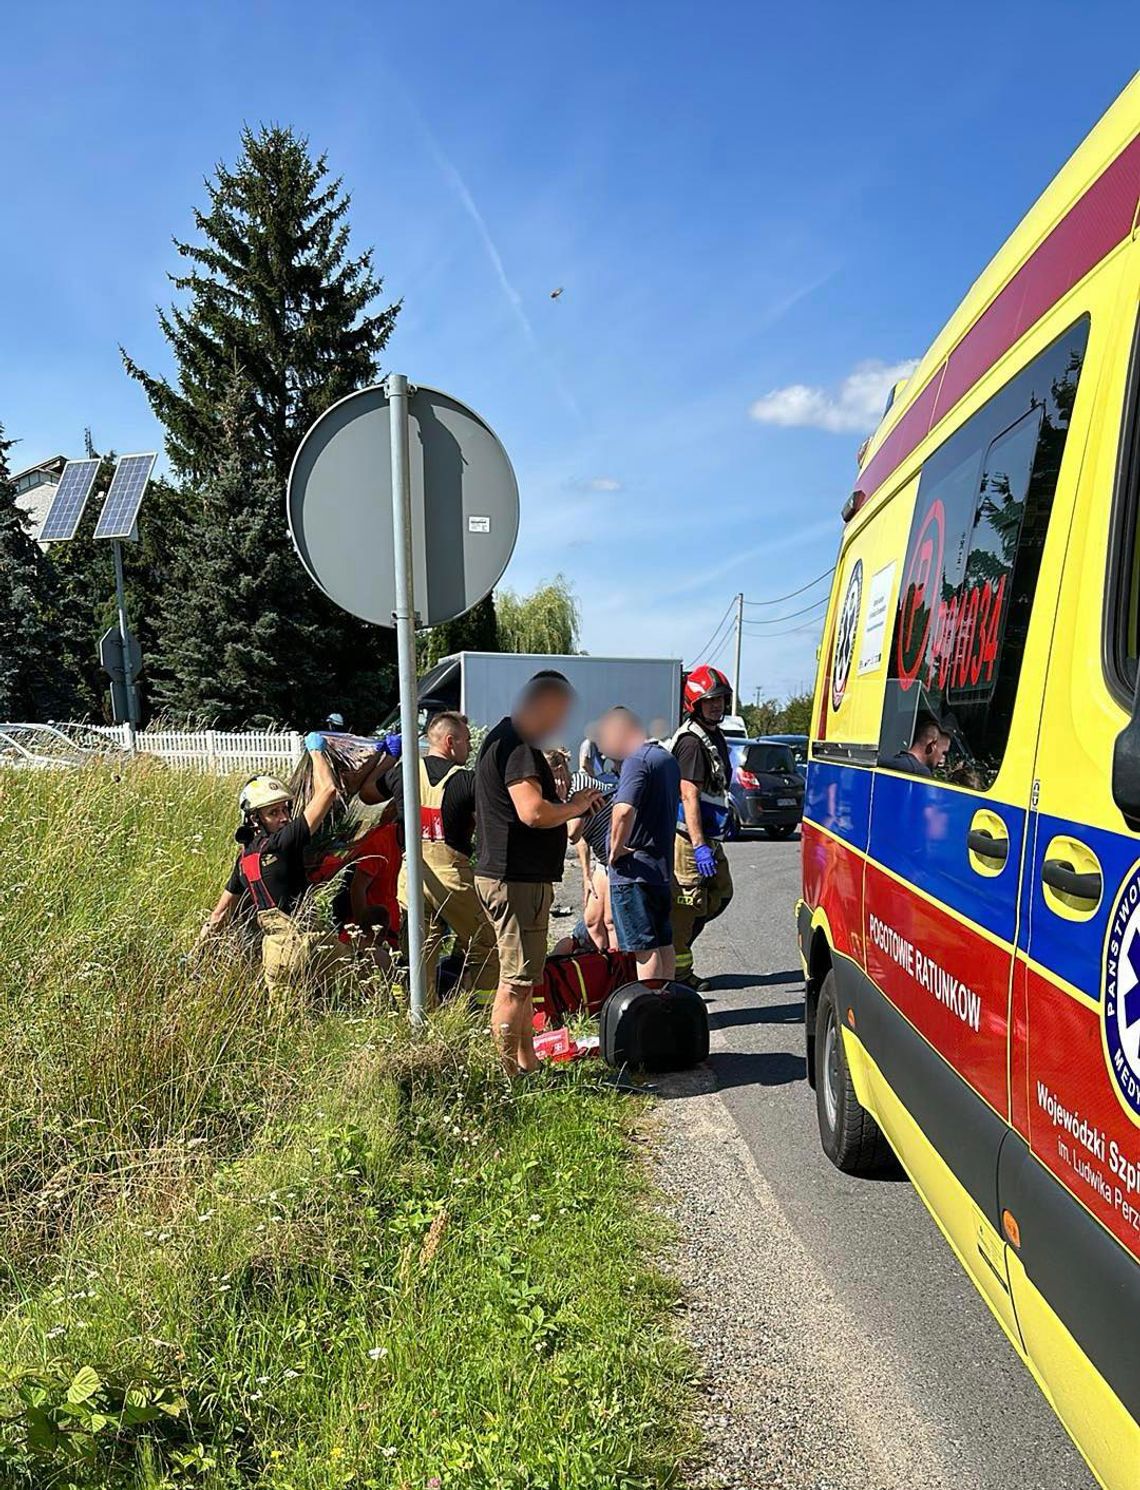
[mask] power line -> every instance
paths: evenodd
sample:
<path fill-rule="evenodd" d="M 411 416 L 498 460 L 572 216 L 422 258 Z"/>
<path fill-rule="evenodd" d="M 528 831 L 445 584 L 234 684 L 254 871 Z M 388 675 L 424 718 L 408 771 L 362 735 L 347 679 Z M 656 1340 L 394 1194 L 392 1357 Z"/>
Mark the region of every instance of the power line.
<path fill-rule="evenodd" d="M 707 660 L 709 666 L 713 666 L 719 659 L 725 648 L 732 638 L 733 634 L 732 629 L 725 633 L 725 634 L 715 652 L 710 655 Z"/>
<path fill-rule="evenodd" d="M 783 596 L 759 601 L 745 600 L 746 605 L 756 607 L 764 607 L 781 603 L 798 596 L 811 588 L 822 580 L 834 574 L 834 565 L 798 589 Z"/>
<path fill-rule="evenodd" d="M 730 626 L 726 617 L 716 632 L 706 645 L 689 666 L 689 671 L 703 662 L 707 662 L 711 653 L 714 649 L 719 650 L 720 645 L 730 632 Z"/>
<path fill-rule="evenodd" d="M 731 639 L 733 634 L 733 627 L 730 625 L 724 628 L 719 638 L 701 659 L 706 665 L 713 666 L 722 653 L 725 647 Z"/>
<path fill-rule="evenodd" d="M 725 622 L 729 617 L 736 602 L 734 597 L 726 609 L 709 640 L 696 654 L 693 662 L 690 666 L 690 670 L 697 665 L 704 658 L 711 648 L 715 644 Z"/>
<path fill-rule="evenodd" d="M 818 616 L 809 621 L 783 631 L 763 633 L 753 633 L 754 639 L 767 640 L 790 635 L 813 631 L 823 622 L 824 616 Z"/>
<path fill-rule="evenodd" d="M 780 617 L 775 617 L 764 620 L 754 620 L 750 618 L 745 622 L 746 626 L 763 626 L 779 624 L 819 609 L 827 604 L 829 597 L 825 597 L 795 612 L 788 613 Z"/>

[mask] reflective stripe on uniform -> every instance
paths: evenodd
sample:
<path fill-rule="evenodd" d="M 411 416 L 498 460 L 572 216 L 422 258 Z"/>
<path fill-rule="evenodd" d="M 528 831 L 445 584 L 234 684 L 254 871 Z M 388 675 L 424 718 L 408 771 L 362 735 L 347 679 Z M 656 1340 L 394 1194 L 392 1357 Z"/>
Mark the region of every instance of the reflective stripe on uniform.
<path fill-rule="evenodd" d="M 454 774 L 464 768 L 455 762 L 438 783 L 432 783 L 427 772 L 425 759 L 421 757 L 419 761 L 420 809 L 421 840 L 427 843 L 441 843 L 445 842 L 442 818 L 442 807 L 445 788 Z"/>

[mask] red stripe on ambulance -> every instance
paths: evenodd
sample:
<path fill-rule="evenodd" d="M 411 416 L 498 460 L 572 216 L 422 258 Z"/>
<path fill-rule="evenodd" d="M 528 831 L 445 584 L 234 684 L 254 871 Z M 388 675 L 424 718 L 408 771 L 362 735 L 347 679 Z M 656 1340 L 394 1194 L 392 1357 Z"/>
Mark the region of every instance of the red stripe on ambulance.
<path fill-rule="evenodd" d="M 1025 967 L 1029 1005 L 1026 1058 L 1029 1137 L 1033 1154 L 1085 1205 L 1132 1254 L 1140 1258 L 1140 1132 L 1115 1098 L 1107 1078 L 1100 1026 L 1101 1014 L 1065 992 L 1031 967 Z"/>
<path fill-rule="evenodd" d="M 805 819 L 801 826 L 804 897 L 809 905 L 822 911 L 827 918 L 836 951 L 863 964 L 863 953 L 859 938 L 858 924 L 850 915 L 851 908 L 861 905 L 864 859 L 859 853 Z"/>
<path fill-rule="evenodd" d="M 867 973 L 905 1017 L 952 1066 L 1003 1118 L 1007 1112 L 1007 1064 L 1008 982 L 1012 952 L 980 934 L 867 861 L 865 888 Z"/>

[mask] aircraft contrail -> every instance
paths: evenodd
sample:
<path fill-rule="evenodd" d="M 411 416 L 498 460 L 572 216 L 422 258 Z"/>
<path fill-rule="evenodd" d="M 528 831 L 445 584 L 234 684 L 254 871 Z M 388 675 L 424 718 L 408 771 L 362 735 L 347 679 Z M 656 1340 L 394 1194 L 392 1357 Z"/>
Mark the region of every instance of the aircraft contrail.
<path fill-rule="evenodd" d="M 458 169 L 443 151 L 421 116 L 420 123 L 429 149 L 441 173 L 475 227 L 502 290 L 527 340 L 550 376 L 559 396 L 572 414 L 581 421 L 582 413 L 574 394 L 542 347 L 525 309 L 522 298 L 508 276 L 502 257 L 484 217 Z"/>

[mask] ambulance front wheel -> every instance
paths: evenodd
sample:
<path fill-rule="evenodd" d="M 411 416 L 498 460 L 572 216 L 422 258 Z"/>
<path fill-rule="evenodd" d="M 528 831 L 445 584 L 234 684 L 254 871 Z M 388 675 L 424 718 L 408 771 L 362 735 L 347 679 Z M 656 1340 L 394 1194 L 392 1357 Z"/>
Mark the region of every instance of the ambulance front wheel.
<path fill-rule="evenodd" d="M 817 1115 L 823 1149 L 836 1167 L 848 1174 L 865 1175 L 880 1173 L 893 1163 L 891 1150 L 874 1119 L 858 1101 L 844 1050 L 834 970 L 829 970 L 821 986 L 816 1016 L 815 1061 Z"/>

